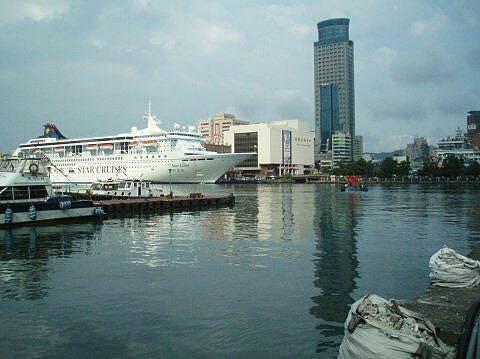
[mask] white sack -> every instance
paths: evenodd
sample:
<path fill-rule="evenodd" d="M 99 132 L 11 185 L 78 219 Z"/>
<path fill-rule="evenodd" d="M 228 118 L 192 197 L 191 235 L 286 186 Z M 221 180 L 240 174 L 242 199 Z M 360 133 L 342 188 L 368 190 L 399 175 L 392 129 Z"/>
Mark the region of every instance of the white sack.
<path fill-rule="evenodd" d="M 367 295 L 352 305 L 345 323 L 345 334 L 339 350 L 339 359 L 365 358 L 400 358 L 411 359 L 412 357 L 438 359 L 443 358 L 454 359 L 454 350 L 441 341 L 436 335 L 434 325 L 419 314 L 399 306 L 393 301 L 388 301 L 376 295 Z"/>
<path fill-rule="evenodd" d="M 429 267 L 431 271 L 429 275 L 432 285 L 444 287 L 456 288 L 465 287 L 473 287 L 480 284 L 480 262 L 471 259 L 461 255 L 449 248 L 444 247 L 430 257 Z"/>

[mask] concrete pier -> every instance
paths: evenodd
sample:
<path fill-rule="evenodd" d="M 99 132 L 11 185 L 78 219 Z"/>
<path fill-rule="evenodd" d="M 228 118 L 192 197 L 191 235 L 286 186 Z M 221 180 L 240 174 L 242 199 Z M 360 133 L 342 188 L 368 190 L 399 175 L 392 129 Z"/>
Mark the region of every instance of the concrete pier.
<path fill-rule="evenodd" d="M 456 347 L 459 338 L 463 334 L 463 328 L 467 313 L 471 305 L 475 302 L 480 299 L 480 288 L 449 288 L 430 286 L 427 290 L 414 301 L 404 301 L 400 304 L 407 308 L 423 314 L 440 330 L 439 336 L 443 341 L 452 346 Z M 468 257 L 476 260 L 480 260 L 480 243 L 468 255 Z"/>
<path fill-rule="evenodd" d="M 96 201 L 95 204 L 100 205 L 109 217 L 116 217 L 129 216 L 144 213 L 164 213 L 169 212 L 192 211 L 215 208 L 232 207 L 235 203 L 235 197 L 232 195 L 214 196 L 202 196 L 204 195 L 192 196 L 160 197 L 142 198 L 116 199 Z"/>

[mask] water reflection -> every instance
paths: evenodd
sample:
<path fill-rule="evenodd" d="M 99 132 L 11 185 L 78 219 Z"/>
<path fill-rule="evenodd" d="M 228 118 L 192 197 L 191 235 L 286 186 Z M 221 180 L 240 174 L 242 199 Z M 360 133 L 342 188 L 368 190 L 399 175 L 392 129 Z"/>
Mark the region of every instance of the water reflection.
<path fill-rule="evenodd" d="M 309 312 L 320 320 L 317 327 L 322 335 L 317 347 L 317 352 L 327 352 L 338 346 L 338 342 L 343 333 L 343 324 L 350 306 L 353 301 L 352 293 L 356 287 L 355 280 L 358 276 L 358 265 L 356 235 L 355 228 L 357 224 L 357 214 L 362 201 L 362 194 L 346 193 L 340 193 L 333 187 L 324 186 L 320 195 L 316 196 L 314 223 L 316 238 L 314 266 L 315 279 L 314 284 L 320 293 L 311 298 L 314 303 Z"/>
<path fill-rule="evenodd" d="M 32 300 L 42 298 L 48 294 L 49 287 L 48 283 L 50 269 L 48 260 L 52 257 L 69 257 L 78 252 L 88 255 L 91 251 L 91 239 L 100 236 L 100 227 L 96 224 L 80 224 L 78 225 L 42 227 L 34 227 L 5 230 L 0 230 L 0 298 L 6 300 Z"/>

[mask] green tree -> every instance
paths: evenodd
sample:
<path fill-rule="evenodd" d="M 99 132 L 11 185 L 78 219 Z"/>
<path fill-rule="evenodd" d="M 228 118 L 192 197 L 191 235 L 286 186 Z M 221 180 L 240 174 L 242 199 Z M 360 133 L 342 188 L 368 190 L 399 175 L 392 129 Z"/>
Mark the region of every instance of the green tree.
<path fill-rule="evenodd" d="M 418 175 L 425 177 L 430 177 L 430 178 L 434 177 L 439 176 L 439 171 L 437 165 L 433 162 L 425 162 L 422 168 L 418 171 Z"/>
<path fill-rule="evenodd" d="M 450 177 L 454 177 L 461 176 L 464 174 L 465 170 L 465 164 L 463 158 L 459 158 L 453 155 L 449 155 L 442 163 L 441 173 L 443 176 Z"/>
<path fill-rule="evenodd" d="M 352 170 L 352 165 L 350 161 L 342 161 L 334 168 L 333 173 L 336 175 L 341 175 L 346 176 L 351 174 Z"/>
<path fill-rule="evenodd" d="M 410 173 L 410 164 L 408 160 L 408 158 L 406 161 L 402 161 L 401 163 L 397 165 L 396 172 L 397 175 L 403 177 L 405 177 L 409 175 Z"/>
<path fill-rule="evenodd" d="M 465 175 L 469 176 L 473 176 L 477 177 L 480 176 L 480 163 L 476 161 L 471 160 L 467 162 L 465 166 Z"/>
<path fill-rule="evenodd" d="M 388 178 L 392 178 L 397 172 L 397 162 L 392 158 L 390 157 L 386 157 L 380 164 L 378 174 L 379 172 L 379 177 Z"/>
<path fill-rule="evenodd" d="M 374 166 L 372 162 L 365 161 L 364 159 L 359 159 L 358 161 L 354 161 L 351 166 L 352 168 L 352 174 L 355 174 L 363 176 L 372 176 L 374 171 Z"/>

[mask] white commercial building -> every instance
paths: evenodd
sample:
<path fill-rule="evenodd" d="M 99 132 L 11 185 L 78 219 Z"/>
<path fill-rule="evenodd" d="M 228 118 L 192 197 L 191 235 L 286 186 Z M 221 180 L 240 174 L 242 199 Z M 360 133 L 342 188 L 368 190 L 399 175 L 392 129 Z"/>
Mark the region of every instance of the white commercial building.
<path fill-rule="evenodd" d="M 303 174 L 305 169 L 314 166 L 314 134 L 310 131 L 307 123 L 300 120 L 285 120 L 271 122 L 236 126 L 232 126 L 229 131 L 225 132 L 224 137 L 226 143 L 231 145 L 232 152 L 236 153 L 249 152 L 255 152 L 258 154 L 239 165 L 240 166 L 236 168 L 244 173 L 259 174 L 263 176 L 291 174 Z"/>

